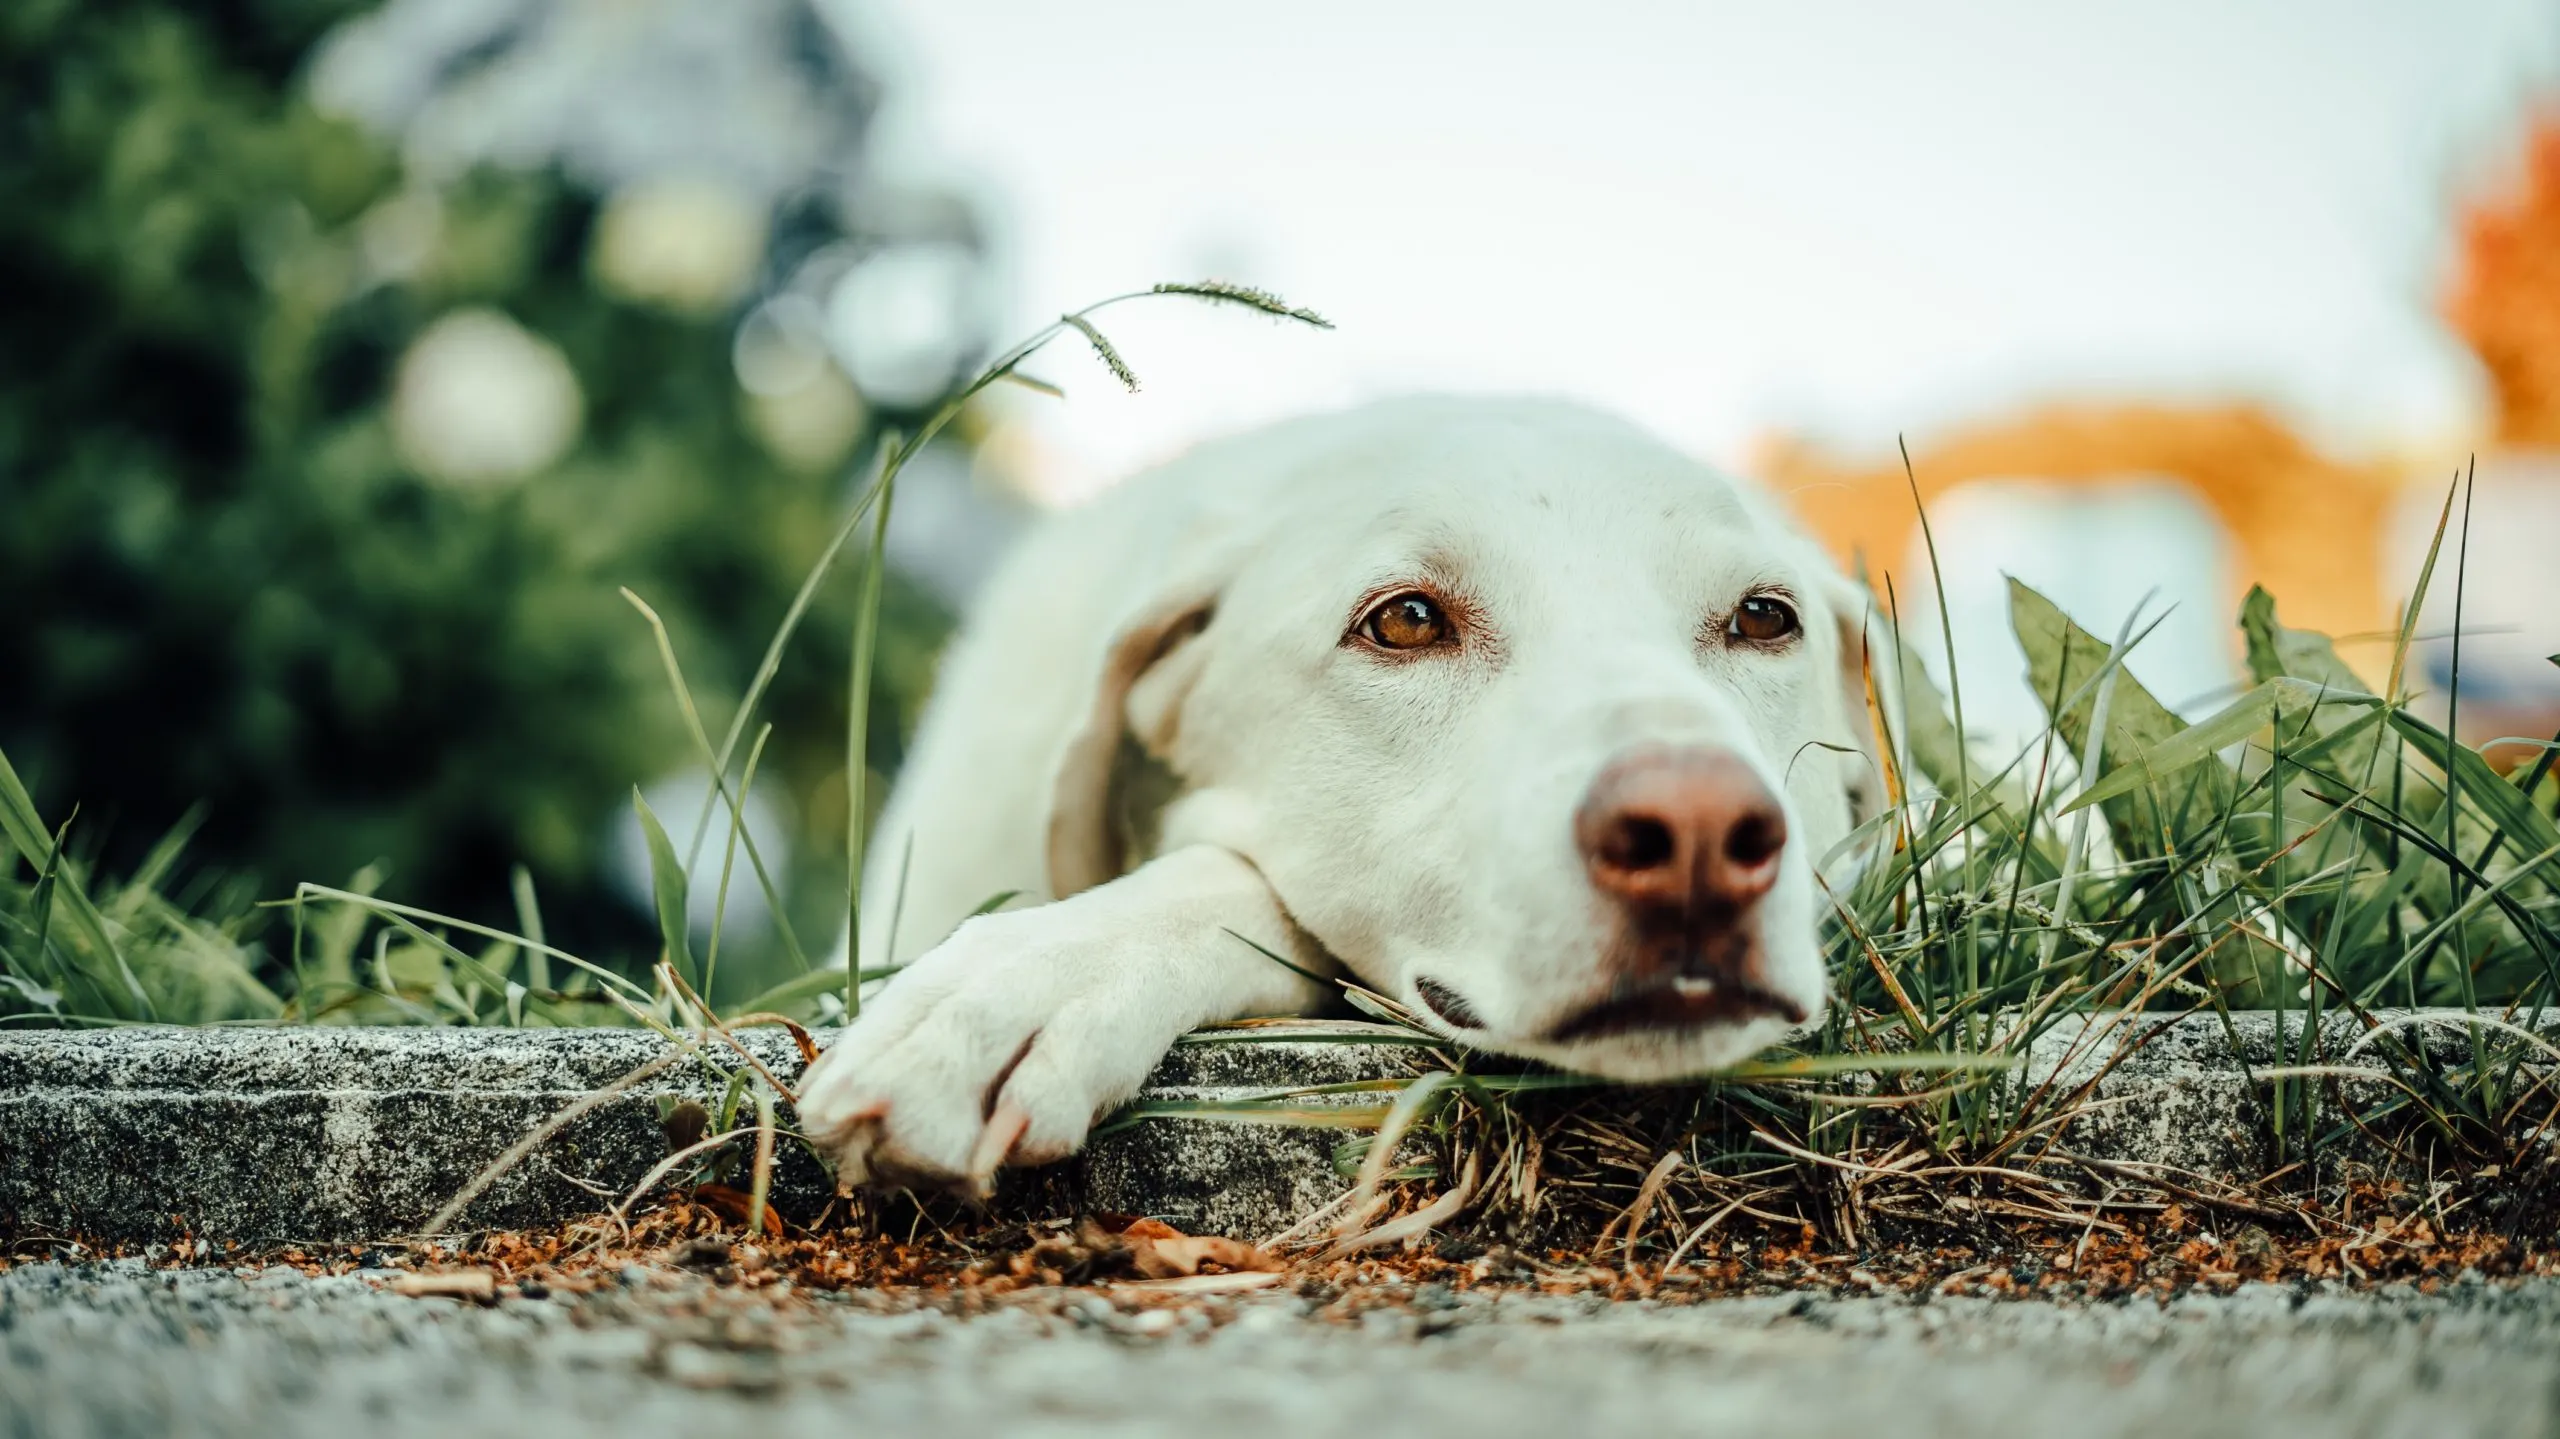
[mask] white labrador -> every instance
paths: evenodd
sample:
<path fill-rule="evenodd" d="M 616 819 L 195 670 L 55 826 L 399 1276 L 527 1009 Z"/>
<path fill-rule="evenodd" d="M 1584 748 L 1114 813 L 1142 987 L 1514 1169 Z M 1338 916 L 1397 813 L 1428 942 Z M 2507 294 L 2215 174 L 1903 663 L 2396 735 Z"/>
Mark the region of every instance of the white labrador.
<path fill-rule="evenodd" d="M 1855 592 L 1767 498 L 1614 419 L 1561 403 L 1426 398 L 1299 421 L 1204 447 L 1047 523 L 1005 564 L 955 644 L 874 846 L 863 906 L 865 958 L 909 961 L 807 1075 L 799 1113 L 809 1133 L 840 1154 L 844 1181 L 987 1185 L 999 1164 L 1051 1162 L 1076 1150 L 1097 1117 L 1128 1099 L 1177 1035 L 1206 1021 L 1310 1011 L 1331 989 L 1297 972 L 1349 973 L 1467 1044 L 1631 1081 L 1686 1076 L 1746 1057 L 1814 1018 L 1825 1002 L 1814 866 L 1869 809 L 1876 791 Z M 966 919 L 1005 889 L 1046 902 Z"/>

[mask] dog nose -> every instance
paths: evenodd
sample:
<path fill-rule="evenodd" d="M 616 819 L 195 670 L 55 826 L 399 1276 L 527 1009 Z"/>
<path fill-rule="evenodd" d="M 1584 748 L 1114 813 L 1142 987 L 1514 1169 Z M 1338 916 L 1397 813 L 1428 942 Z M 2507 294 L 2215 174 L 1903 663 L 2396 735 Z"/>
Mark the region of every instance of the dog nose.
<path fill-rule="evenodd" d="M 1747 762 L 1729 751 L 1698 747 L 1650 747 L 1622 755 L 1598 775 L 1575 817 L 1575 835 L 1595 887 L 1633 910 L 1663 918 L 1714 921 L 1735 918 L 1774 886 L 1788 832 L 1783 808 Z"/>

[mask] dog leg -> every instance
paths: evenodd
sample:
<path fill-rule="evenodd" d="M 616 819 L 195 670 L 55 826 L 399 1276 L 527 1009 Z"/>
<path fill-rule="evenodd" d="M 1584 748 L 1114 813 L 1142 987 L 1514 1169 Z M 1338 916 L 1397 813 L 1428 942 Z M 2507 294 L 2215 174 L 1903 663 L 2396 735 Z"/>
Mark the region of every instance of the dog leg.
<path fill-rule="evenodd" d="M 1045 906 L 972 918 L 892 980 L 807 1072 L 797 1106 L 804 1131 L 839 1158 L 839 1184 L 965 1185 L 983 1195 L 1000 1165 L 1053 1162 L 1077 1151 L 1094 1121 L 1132 1096 L 1176 1037 L 1202 1023 L 1236 1017 L 1310 1012 L 1326 988 L 1270 957 L 1323 973 L 1333 964 L 1297 929 L 1258 870 L 1230 849 L 1199 845 L 1173 850 L 1119 879 Z"/>

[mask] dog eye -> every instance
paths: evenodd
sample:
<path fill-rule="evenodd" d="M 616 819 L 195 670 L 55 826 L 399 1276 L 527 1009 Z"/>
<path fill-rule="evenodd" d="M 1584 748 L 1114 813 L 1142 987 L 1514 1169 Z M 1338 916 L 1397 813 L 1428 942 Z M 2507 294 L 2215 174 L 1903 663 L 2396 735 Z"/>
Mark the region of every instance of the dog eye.
<path fill-rule="evenodd" d="M 1361 635 L 1382 648 L 1394 650 L 1413 650 L 1443 643 L 1452 637 L 1455 629 L 1439 605 L 1421 593 L 1406 593 L 1389 598 L 1372 609 L 1359 626 Z"/>
<path fill-rule="evenodd" d="M 1795 610 L 1784 601 L 1768 595 L 1755 595 L 1746 598 L 1737 606 L 1728 623 L 1727 632 L 1730 638 L 1748 643 L 1765 645 L 1783 642 L 1800 632 L 1801 626 Z"/>

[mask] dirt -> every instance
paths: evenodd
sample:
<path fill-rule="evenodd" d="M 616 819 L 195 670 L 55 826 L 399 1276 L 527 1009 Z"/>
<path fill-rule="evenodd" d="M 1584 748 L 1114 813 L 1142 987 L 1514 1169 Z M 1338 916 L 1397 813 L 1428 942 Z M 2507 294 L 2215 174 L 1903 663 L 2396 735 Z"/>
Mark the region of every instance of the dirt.
<path fill-rule="evenodd" d="M 608 1219 L 397 1246 L 290 1246 L 257 1250 L 185 1240 L 150 1246 L 84 1244 L 73 1238 L 20 1237 L 0 1261 L 136 1259 L 153 1268 L 281 1266 L 315 1279 L 374 1270 L 416 1276 L 461 1275 L 453 1289 L 420 1289 L 494 1298 L 507 1289 L 589 1293 L 638 1265 L 699 1273 L 721 1287 L 794 1298 L 854 1291 L 968 1312 L 1018 1296 L 1081 1288 L 1178 1297 L 1282 1286 L 1354 1313 L 1426 1286 L 1472 1291 L 1692 1303 L 1719 1297 L 1821 1294 L 2022 1297 L 2099 1301 L 2233 1292 L 2243 1284 L 2324 1285 L 2345 1292 L 2398 1284 L 2424 1296 L 2461 1283 L 2560 1276 L 2560 1239 L 2456 1222 L 2441 1200 L 2394 1183 L 2350 1188 L 2330 1213 L 2306 1200 L 2252 1214 L 2173 1202 L 2096 1224 L 2011 1215 L 1970 1239 L 1872 1226 L 1851 1246 L 1813 1225 L 1752 1222 L 1698 1242 L 1605 1231 L 1596 1244 L 1531 1249 L 1458 1231 L 1358 1255 L 1329 1254 L 1320 1235 L 1291 1247 L 1262 1248 L 1217 1236 L 1187 1236 L 1156 1220 L 1110 1215 L 1003 1222 L 953 1207 L 896 1203 L 803 1229 L 768 1208 L 761 1232 L 747 1232 L 748 1196 L 707 1185 L 618 1224 Z"/>

